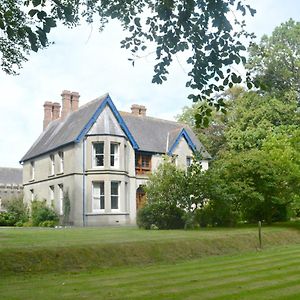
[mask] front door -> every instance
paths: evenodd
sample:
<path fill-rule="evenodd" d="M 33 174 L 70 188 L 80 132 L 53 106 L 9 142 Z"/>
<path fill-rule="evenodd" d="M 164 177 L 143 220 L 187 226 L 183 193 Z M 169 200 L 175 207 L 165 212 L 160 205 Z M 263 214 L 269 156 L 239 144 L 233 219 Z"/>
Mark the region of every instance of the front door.
<path fill-rule="evenodd" d="M 146 195 L 144 190 L 142 186 L 141 186 L 137 189 L 136 196 L 136 209 L 138 210 L 144 206 L 146 202 Z"/>

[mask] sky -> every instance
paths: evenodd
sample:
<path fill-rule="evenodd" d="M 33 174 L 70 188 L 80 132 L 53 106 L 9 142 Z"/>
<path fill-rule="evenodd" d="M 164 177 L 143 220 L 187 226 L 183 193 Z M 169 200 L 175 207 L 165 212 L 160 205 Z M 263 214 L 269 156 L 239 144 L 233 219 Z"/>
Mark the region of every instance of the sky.
<path fill-rule="evenodd" d="M 181 59 L 175 60 L 170 70 L 169 80 L 162 85 L 152 84 L 154 57 L 149 56 L 138 60 L 133 67 L 128 60 L 130 56 L 129 52 L 120 48 L 120 42 L 125 35 L 118 23 L 112 21 L 103 32 L 99 33 L 96 23 L 92 26 L 83 25 L 74 29 L 59 27 L 52 32 L 51 39 L 55 44 L 46 49 L 30 55 L 29 61 L 25 63 L 18 76 L 7 75 L 0 70 L 0 89 L 1 93 L 0 106 L 0 167 L 21 167 L 19 161 L 42 132 L 43 114 L 43 105 L 45 101 L 53 101 L 60 102 L 62 89 L 79 92 L 81 105 L 98 97 L 108 92 L 116 106 L 120 110 L 129 111 L 132 104 L 141 104 L 147 106 L 147 115 L 172 120 L 177 114 L 181 113 L 183 107 L 191 104 L 191 100 L 186 99 L 189 92 L 185 87 L 187 69 L 183 67 Z M 300 1 L 294 0 L 249 0 L 248 3 L 258 11 L 254 17 L 247 17 L 246 21 L 248 31 L 255 33 L 258 39 L 264 34 L 270 35 L 276 26 L 290 18 L 299 21 Z"/>

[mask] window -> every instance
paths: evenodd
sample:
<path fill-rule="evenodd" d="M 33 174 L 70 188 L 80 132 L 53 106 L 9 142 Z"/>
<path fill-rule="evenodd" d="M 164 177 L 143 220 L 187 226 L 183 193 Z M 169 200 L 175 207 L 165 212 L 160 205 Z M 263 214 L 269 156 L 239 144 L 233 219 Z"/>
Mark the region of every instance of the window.
<path fill-rule="evenodd" d="M 119 144 L 115 143 L 111 143 L 110 146 L 110 166 L 113 167 L 118 168 L 119 166 Z"/>
<path fill-rule="evenodd" d="M 186 159 L 186 166 L 189 167 L 191 166 L 192 162 L 192 157 L 187 156 Z"/>
<path fill-rule="evenodd" d="M 34 161 L 31 161 L 30 164 L 30 180 L 34 180 L 35 176 L 35 165 Z"/>
<path fill-rule="evenodd" d="M 105 201 L 104 186 L 104 182 L 102 181 L 100 182 L 94 182 L 93 185 L 93 189 L 92 193 L 93 201 L 92 205 L 93 211 L 105 210 Z"/>
<path fill-rule="evenodd" d="M 119 208 L 119 189 L 120 183 L 118 182 L 112 181 L 111 184 L 111 209 L 114 210 L 118 210 Z"/>
<path fill-rule="evenodd" d="M 55 159 L 53 154 L 51 154 L 50 157 L 50 175 L 54 175 L 55 173 Z"/>
<path fill-rule="evenodd" d="M 64 154 L 61 150 L 59 153 L 58 151 L 59 159 L 59 173 L 63 173 L 64 171 Z"/>
<path fill-rule="evenodd" d="M 63 215 L 63 199 L 64 195 L 63 190 L 63 184 L 60 184 L 58 185 L 59 189 L 59 211 L 60 215 Z"/>
<path fill-rule="evenodd" d="M 53 204 L 54 200 L 54 186 L 49 186 L 49 195 L 51 206 Z"/>
<path fill-rule="evenodd" d="M 31 201 L 34 201 L 34 190 L 32 189 L 31 188 L 30 193 Z"/>
<path fill-rule="evenodd" d="M 137 174 L 142 174 L 147 173 L 151 171 L 151 155 L 148 154 L 136 153 L 135 159 L 136 171 Z"/>
<path fill-rule="evenodd" d="M 102 142 L 98 142 L 100 143 L 93 143 L 93 166 L 96 167 L 103 167 L 104 165 L 104 143 Z"/>

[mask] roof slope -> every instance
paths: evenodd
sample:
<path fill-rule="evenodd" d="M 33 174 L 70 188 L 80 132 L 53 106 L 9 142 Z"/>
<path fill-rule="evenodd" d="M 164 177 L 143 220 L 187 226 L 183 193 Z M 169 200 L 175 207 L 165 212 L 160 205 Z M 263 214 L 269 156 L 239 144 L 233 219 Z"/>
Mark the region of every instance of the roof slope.
<path fill-rule="evenodd" d="M 146 116 L 138 116 L 131 113 L 123 112 L 118 112 L 108 94 L 106 94 L 82 106 L 76 111 L 71 113 L 64 119 L 59 119 L 52 121 L 24 156 L 21 160 L 21 162 L 31 159 L 43 154 L 48 153 L 70 143 L 79 142 L 97 120 L 104 107 L 108 104 L 112 110 L 122 129 L 129 139 L 135 149 L 143 151 L 158 153 L 168 153 L 184 129 L 188 136 L 188 142 L 192 149 L 196 149 L 202 154 L 203 158 L 211 158 L 201 143 L 192 131 L 187 125 L 179 123 Z"/>
<path fill-rule="evenodd" d="M 183 128 L 185 129 L 192 141 L 198 151 L 202 154 L 203 158 L 211 158 L 210 156 L 202 144 L 195 135 L 188 125 L 172 121 L 164 120 L 156 118 L 146 116 L 136 115 L 126 112 L 120 112 L 120 113 L 126 124 L 128 128 L 134 137 L 139 147 L 139 151 L 144 151 L 160 153 L 167 153 L 171 148 L 178 136 L 181 132 Z"/>
<path fill-rule="evenodd" d="M 25 161 L 34 157 L 36 157 L 42 154 L 58 148 L 62 146 L 76 141 L 79 136 L 84 128 L 91 119 L 103 101 L 107 98 L 108 94 L 104 95 L 84 105 L 80 106 L 78 110 L 74 112 L 69 114 L 65 119 L 59 119 L 51 122 L 45 130 L 20 161 Z"/>
<path fill-rule="evenodd" d="M 22 169 L 20 168 L 12 168 L 0 167 L 0 183 L 3 184 L 22 184 Z"/>

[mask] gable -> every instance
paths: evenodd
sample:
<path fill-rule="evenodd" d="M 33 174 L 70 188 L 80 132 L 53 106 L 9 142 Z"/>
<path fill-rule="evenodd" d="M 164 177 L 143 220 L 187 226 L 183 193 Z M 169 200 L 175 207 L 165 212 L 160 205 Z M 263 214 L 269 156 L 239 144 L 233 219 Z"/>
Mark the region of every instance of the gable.
<path fill-rule="evenodd" d="M 180 156 L 192 156 L 194 152 L 191 148 L 186 140 L 183 136 L 181 136 L 173 149 L 172 154 L 174 154 Z"/>
<path fill-rule="evenodd" d="M 98 117 L 96 121 L 92 126 L 88 132 L 87 135 L 100 135 L 102 134 L 109 135 L 126 136 L 118 121 L 113 113 L 111 109 L 107 104 Z"/>
<path fill-rule="evenodd" d="M 178 148 L 179 146 L 184 147 L 184 145 L 192 151 L 192 154 L 197 148 L 188 134 L 184 127 L 176 137 L 175 141 L 172 141 L 169 146 L 170 147 L 168 153 L 168 155 L 170 155 L 174 153 L 174 150 Z"/>

